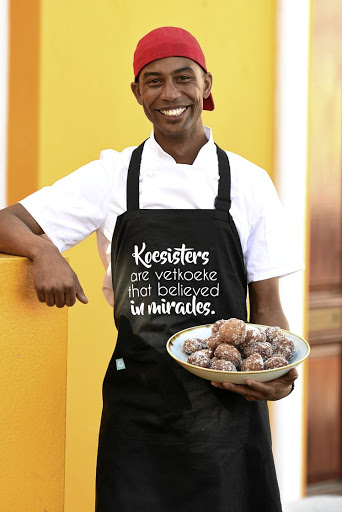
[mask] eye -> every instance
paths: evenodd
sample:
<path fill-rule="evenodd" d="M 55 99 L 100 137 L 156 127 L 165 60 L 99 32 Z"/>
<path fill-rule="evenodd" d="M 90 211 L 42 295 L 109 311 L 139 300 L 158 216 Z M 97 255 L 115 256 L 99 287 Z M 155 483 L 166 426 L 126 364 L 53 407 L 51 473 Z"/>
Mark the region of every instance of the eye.
<path fill-rule="evenodd" d="M 148 85 L 158 85 L 160 83 L 160 79 L 158 78 L 153 78 L 149 80 L 145 83 Z"/>
<path fill-rule="evenodd" d="M 191 79 L 191 77 L 187 75 L 180 75 L 180 76 L 176 78 L 180 81 L 187 81 Z"/>

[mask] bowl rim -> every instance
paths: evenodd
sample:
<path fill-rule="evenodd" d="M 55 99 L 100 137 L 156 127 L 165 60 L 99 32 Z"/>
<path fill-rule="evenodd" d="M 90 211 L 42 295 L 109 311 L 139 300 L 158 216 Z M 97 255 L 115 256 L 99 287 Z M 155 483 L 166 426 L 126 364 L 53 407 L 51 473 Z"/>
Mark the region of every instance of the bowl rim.
<path fill-rule="evenodd" d="M 305 339 L 298 335 L 288 330 L 282 329 L 283 332 L 290 334 L 298 338 L 303 341 L 307 351 L 305 355 L 301 359 L 282 367 L 275 368 L 250 372 L 244 371 L 236 371 L 218 370 L 209 368 L 205 368 L 182 361 L 173 354 L 171 352 L 170 348 L 172 345 L 175 337 L 180 335 L 184 332 L 189 331 L 200 328 L 210 328 L 215 324 L 204 324 L 184 329 L 179 331 L 169 338 L 166 344 L 166 349 L 170 356 L 176 361 L 183 366 L 186 366 L 190 368 L 197 368 L 219 374 L 225 373 L 226 374 L 237 375 L 235 374 L 244 375 L 264 374 L 274 372 L 278 370 L 286 369 L 298 366 L 300 364 L 309 356 L 310 352 L 310 345 Z M 265 327 L 266 328 L 271 326 L 259 324 L 255 324 L 247 322 L 246 321 L 246 325 L 261 327 Z"/>

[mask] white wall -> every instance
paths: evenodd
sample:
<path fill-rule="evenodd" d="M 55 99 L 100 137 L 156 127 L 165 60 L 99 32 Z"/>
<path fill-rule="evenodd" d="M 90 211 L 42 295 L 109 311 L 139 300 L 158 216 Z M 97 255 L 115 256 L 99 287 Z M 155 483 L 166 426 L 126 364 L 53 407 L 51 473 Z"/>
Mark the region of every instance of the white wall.
<path fill-rule="evenodd" d="M 4 208 L 6 201 L 6 163 L 7 141 L 7 108 L 8 72 L 8 9 L 8 0 L 0 0 L 0 208 Z"/>
<path fill-rule="evenodd" d="M 294 250 L 298 251 L 304 262 L 306 249 L 307 171 L 308 88 L 309 70 L 310 16 L 311 0 L 278 0 L 277 23 L 276 136 L 276 183 L 280 198 L 288 213 L 293 225 L 292 242 Z M 284 503 L 299 499 L 302 493 L 303 473 L 303 423 L 304 417 L 302 372 L 300 368 L 295 390 L 290 397 L 276 403 L 274 415 L 274 438 L 275 458 L 281 494 Z M 301 272 L 281 280 L 281 293 L 283 306 L 290 324 L 290 330 L 303 336 L 305 310 L 304 273 Z"/>

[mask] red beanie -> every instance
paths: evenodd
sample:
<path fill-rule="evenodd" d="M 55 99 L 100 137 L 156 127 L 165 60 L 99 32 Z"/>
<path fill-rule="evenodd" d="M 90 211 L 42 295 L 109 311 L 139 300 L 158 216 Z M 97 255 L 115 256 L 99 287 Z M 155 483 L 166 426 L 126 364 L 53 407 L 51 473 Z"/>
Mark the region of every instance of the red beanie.
<path fill-rule="evenodd" d="M 136 80 L 142 68 L 151 62 L 160 59 L 170 57 L 186 57 L 196 62 L 207 72 L 204 54 L 197 40 L 187 31 L 181 28 L 173 27 L 162 27 L 151 31 L 138 42 L 134 55 L 133 65 L 135 78 Z M 203 110 L 214 110 L 214 103 L 211 93 L 207 99 L 203 98 Z"/>

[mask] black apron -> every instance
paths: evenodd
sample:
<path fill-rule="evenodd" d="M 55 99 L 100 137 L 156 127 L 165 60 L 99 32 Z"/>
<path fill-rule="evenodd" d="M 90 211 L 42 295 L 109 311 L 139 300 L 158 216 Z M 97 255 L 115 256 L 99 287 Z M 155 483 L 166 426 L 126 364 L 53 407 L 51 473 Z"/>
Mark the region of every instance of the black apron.
<path fill-rule="evenodd" d="M 103 408 L 100 431 L 97 470 L 96 512 L 259 512 L 281 512 L 281 507 L 272 454 L 267 404 L 263 402 L 250 402 L 236 394 L 213 387 L 209 381 L 198 378 L 181 367 L 166 352 L 166 342 L 175 332 L 195 325 L 210 324 L 221 318 L 236 317 L 246 321 L 246 274 L 240 240 L 230 212 L 230 169 L 227 154 L 217 147 L 220 178 L 214 210 L 169 210 L 139 209 L 139 177 L 143 144 L 133 152 L 127 176 L 127 211 L 118 217 L 112 239 L 112 269 L 115 306 L 114 317 L 118 332 L 117 344 L 103 382 Z"/>

